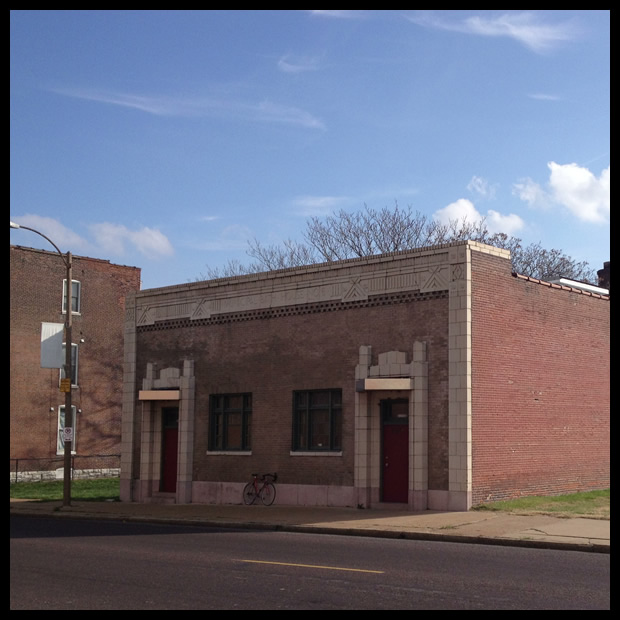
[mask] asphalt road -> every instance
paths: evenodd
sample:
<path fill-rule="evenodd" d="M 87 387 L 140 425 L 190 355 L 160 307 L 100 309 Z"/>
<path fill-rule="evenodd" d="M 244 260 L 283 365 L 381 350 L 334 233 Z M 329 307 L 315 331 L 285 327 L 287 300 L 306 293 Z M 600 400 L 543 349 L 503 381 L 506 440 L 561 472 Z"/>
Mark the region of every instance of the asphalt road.
<path fill-rule="evenodd" d="M 292 533 L 206 528 L 115 522 L 19 517 L 11 516 L 10 610 L 72 609 L 90 610 L 137 609 L 304 610 L 351 609 L 610 609 L 610 555 L 583 552 Z"/>

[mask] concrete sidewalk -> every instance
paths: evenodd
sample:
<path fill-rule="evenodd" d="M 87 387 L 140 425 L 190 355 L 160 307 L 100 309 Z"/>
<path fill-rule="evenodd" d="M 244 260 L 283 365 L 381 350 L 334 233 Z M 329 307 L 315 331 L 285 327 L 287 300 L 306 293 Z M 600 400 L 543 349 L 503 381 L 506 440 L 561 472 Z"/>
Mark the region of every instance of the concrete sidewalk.
<path fill-rule="evenodd" d="M 562 518 L 545 515 L 520 515 L 511 513 L 482 511 L 454 512 L 425 511 L 416 513 L 382 509 L 364 509 L 329 507 L 217 505 L 191 504 L 184 505 L 73 501 L 71 506 L 64 507 L 60 501 L 50 502 L 10 499 L 10 514 L 49 517 L 133 521 L 223 527 L 251 528 L 269 530 L 369 536 L 560 549 L 610 553 L 610 521 L 584 518 Z"/>

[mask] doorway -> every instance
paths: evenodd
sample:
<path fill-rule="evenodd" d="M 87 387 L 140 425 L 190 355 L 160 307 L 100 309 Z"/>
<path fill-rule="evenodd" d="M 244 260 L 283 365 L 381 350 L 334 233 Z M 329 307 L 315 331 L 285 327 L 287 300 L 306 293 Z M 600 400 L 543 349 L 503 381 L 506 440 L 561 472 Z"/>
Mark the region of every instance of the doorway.
<path fill-rule="evenodd" d="M 382 502 L 408 503 L 409 441 L 409 428 L 408 424 L 409 412 L 409 404 L 407 399 L 389 399 L 380 401 L 382 429 Z"/>
<path fill-rule="evenodd" d="M 163 492 L 176 492 L 178 452 L 178 427 L 179 407 L 166 407 L 162 409 L 162 465 L 160 489 Z"/>

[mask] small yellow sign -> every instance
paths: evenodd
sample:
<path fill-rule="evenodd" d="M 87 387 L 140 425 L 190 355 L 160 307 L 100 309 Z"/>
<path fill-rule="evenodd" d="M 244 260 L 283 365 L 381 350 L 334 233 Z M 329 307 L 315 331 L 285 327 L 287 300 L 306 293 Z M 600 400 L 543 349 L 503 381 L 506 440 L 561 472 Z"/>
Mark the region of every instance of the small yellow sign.
<path fill-rule="evenodd" d="M 60 381 L 60 391 L 65 393 L 71 391 L 71 380 L 68 378 L 62 378 Z"/>

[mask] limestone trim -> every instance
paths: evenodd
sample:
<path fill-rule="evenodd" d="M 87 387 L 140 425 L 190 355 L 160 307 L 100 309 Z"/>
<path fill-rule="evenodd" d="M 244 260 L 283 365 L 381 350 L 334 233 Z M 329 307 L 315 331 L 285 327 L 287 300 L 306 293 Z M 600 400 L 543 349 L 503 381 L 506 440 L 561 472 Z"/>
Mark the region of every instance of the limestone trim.
<path fill-rule="evenodd" d="M 151 331 L 159 331 L 168 329 L 201 327 L 207 325 L 220 324 L 256 320 L 262 320 L 289 316 L 341 311 L 353 308 L 368 307 L 383 305 L 392 305 L 447 297 L 447 291 L 437 291 L 424 293 L 414 292 L 407 292 L 373 297 L 363 300 L 344 302 L 328 302 L 271 308 L 231 313 L 214 314 L 208 318 L 193 320 L 186 318 L 171 319 L 138 326 L 136 332 L 141 333 Z"/>
<path fill-rule="evenodd" d="M 134 501 L 134 443 L 136 428 L 136 384 L 137 380 L 136 365 L 136 296 L 133 292 L 126 297 L 125 306 L 124 346 L 122 402 L 121 437 L 120 490 L 120 501 Z"/>
<path fill-rule="evenodd" d="M 381 503 L 381 422 L 378 405 L 381 399 L 392 398 L 407 398 L 409 403 L 409 472 L 408 505 L 413 511 L 428 509 L 428 366 L 425 342 L 415 341 L 413 345 L 411 361 L 407 363 L 407 353 L 402 351 L 392 351 L 379 354 L 376 365 L 372 364 L 373 359 L 372 346 L 361 346 L 359 350 L 359 362 L 356 368 L 356 386 L 366 386 L 366 380 L 384 382 L 384 390 L 372 390 L 377 384 L 369 383 L 372 389 L 355 391 L 355 464 L 354 481 L 358 505 L 371 506 Z"/>
<path fill-rule="evenodd" d="M 224 317 L 228 320 L 247 320 L 253 317 L 260 318 L 303 310 L 309 312 L 348 308 L 351 303 L 381 303 L 381 299 L 396 299 L 390 296 L 406 293 L 424 294 L 449 291 L 452 281 L 462 279 L 458 265 L 451 257 L 472 250 L 510 258 L 509 251 L 475 242 L 464 241 L 418 249 L 268 272 L 142 291 L 135 293 L 134 315 L 136 327 L 142 329 L 159 324 L 182 320 L 192 323 Z"/>
<path fill-rule="evenodd" d="M 382 297 L 406 293 L 425 294 L 448 290 L 450 281 L 448 254 L 452 244 L 413 251 L 375 256 L 363 259 L 332 262 L 300 269 L 275 271 L 236 278 L 198 283 L 189 285 L 142 291 L 136 297 L 136 326 L 142 327 L 179 319 L 192 321 L 208 320 L 221 315 L 243 315 L 247 318 L 251 312 L 276 311 L 301 307 L 312 308 L 334 303 L 334 307 L 347 308 L 350 303 L 378 302 Z"/>
<path fill-rule="evenodd" d="M 471 288 L 471 245 L 478 249 L 481 244 L 468 244 L 462 246 L 451 248 L 449 253 L 451 277 L 449 293 L 448 357 L 449 369 L 449 381 L 448 385 L 449 401 L 448 405 L 449 427 L 448 445 L 449 455 L 449 483 L 448 494 L 437 494 L 442 504 L 429 507 L 437 509 L 468 511 L 472 503 L 472 431 L 471 427 L 472 405 L 472 376 L 471 363 L 472 359 L 471 336 L 472 309 Z"/>
<path fill-rule="evenodd" d="M 159 371 L 156 365 L 148 362 L 140 396 L 142 421 L 140 441 L 140 462 L 137 491 L 138 501 L 146 501 L 158 492 L 161 472 L 162 420 L 162 409 L 176 401 L 179 407 L 176 503 L 192 503 L 192 474 L 193 464 L 195 389 L 194 364 L 193 360 L 184 360 L 182 369 L 176 368 L 166 368 Z M 170 395 L 176 395 L 178 399 L 172 399 Z"/>

